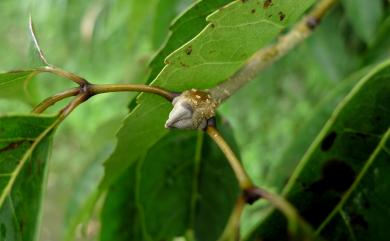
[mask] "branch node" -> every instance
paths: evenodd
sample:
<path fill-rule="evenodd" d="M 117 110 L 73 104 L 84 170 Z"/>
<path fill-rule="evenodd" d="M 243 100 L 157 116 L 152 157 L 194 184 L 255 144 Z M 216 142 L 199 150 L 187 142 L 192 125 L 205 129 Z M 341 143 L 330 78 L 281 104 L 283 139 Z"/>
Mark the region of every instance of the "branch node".
<path fill-rule="evenodd" d="M 306 25 L 310 30 L 314 30 L 319 24 L 320 23 L 320 19 L 317 18 L 313 16 L 308 16 L 310 17 L 307 17 L 306 21 Z"/>
<path fill-rule="evenodd" d="M 243 190 L 243 195 L 245 202 L 251 205 L 262 197 L 262 196 L 259 192 L 259 188 L 255 187 L 251 187 Z"/>
<path fill-rule="evenodd" d="M 216 126 L 216 120 L 215 116 L 210 118 L 207 120 L 207 124 L 205 129 L 204 127 L 204 131 L 208 130 L 207 129 L 207 127 L 212 127 L 216 128 L 217 124 Z"/>

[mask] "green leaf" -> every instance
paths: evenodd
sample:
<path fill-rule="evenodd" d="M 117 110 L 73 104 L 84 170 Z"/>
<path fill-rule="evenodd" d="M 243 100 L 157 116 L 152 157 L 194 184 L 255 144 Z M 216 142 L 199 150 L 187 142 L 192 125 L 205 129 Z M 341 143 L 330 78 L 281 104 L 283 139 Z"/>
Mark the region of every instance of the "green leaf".
<path fill-rule="evenodd" d="M 343 195 L 342 199 L 326 219 L 321 225 L 318 231 L 328 240 L 373 240 L 384 241 L 389 239 L 387 230 L 390 218 L 390 197 L 389 192 L 390 184 L 388 175 L 390 168 L 390 129 L 388 129 L 377 146 L 375 150 L 369 158 L 360 172 L 356 177 L 356 179 L 350 189 Z"/>
<path fill-rule="evenodd" d="M 151 42 L 153 49 L 158 49 L 163 43 L 166 38 L 171 22 L 177 14 L 178 8 L 182 2 L 179 0 L 158 0 L 155 13 L 152 24 Z"/>
<path fill-rule="evenodd" d="M 150 74 L 147 83 L 152 82 L 165 65 L 164 61 L 167 56 L 175 50 L 190 40 L 198 34 L 203 28 L 207 26 L 208 22 L 206 21 L 206 17 L 210 14 L 215 11 L 220 7 L 232 1 L 233 0 L 218 0 L 214 1 L 200 1 L 196 3 L 192 6 L 172 23 L 172 25 L 170 28 L 171 31 L 166 43 L 164 45 L 155 56 L 150 64 L 151 73 Z M 158 28 L 161 28 L 159 22 Z M 167 1 L 161 0 L 165 3 Z"/>
<path fill-rule="evenodd" d="M 309 148 L 311 143 L 315 140 L 317 134 L 319 133 L 326 122 L 331 116 L 334 109 L 348 93 L 359 80 L 365 75 L 366 75 L 371 68 L 364 68 L 351 76 L 345 80 L 323 100 L 313 113 L 311 117 L 306 121 L 296 134 L 294 140 L 286 150 L 279 160 L 276 160 L 277 164 L 273 170 L 271 175 L 267 176 L 271 179 L 267 181 L 267 184 L 275 187 L 279 190 L 281 190 L 301 158 L 305 153 L 305 151 Z"/>
<path fill-rule="evenodd" d="M 239 188 L 233 172 L 230 167 L 225 157 L 212 140 L 200 132 L 172 131 L 150 149 L 145 157 L 127 170 L 111 187 L 108 192 L 102 215 L 102 227 L 101 240 L 163 240 L 171 240 L 175 237 L 187 235 L 194 236 L 196 240 L 209 241 L 215 241 L 222 234 L 230 213 L 239 195 Z M 222 128 L 223 134 L 232 142 L 229 128 Z"/>
<path fill-rule="evenodd" d="M 35 76 L 38 72 L 34 70 L 25 70 L 21 71 L 14 71 L 10 72 L 0 73 L 0 99 L 15 99 L 20 100 L 26 102 L 30 104 L 33 102 L 33 96 L 29 87 L 30 80 Z"/>
<path fill-rule="evenodd" d="M 208 25 L 194 38 L 168 56 L 166 60 L 167 64 L 151 84 L 160 86 L 175 91 L 179 91 L 192 88 L 198 88 L 202 89 L 211 87 L 232 75 L 255 51 L 269 43 L 287 24 L 296 20 L 313 2 L 312 0 L 287 1 L 274 1 L 272 5 L 265 6 L 256 1 L 236 1 L 223 7 L 207 17 Z M 118 145 L 112 156 L 105 162 L 105 176 L 100 189 L 106 189 L 120 174 L 127 167 L 133 163 L 161 138 L 168 132 L 164 128 L 164 123 L 170 109 L 170 104 L 165 102 L 159 97 L 141 94 L 138 100 L 139 104 L 128 116 L 118 134 Z"/>
<path fill-rule="evenodd" d="M 43 188 L 47 173 L 47 161 L 50 153 L 52 129 L 56 126 L 56 117 L 28 116 L 5 116 L 0 118 L 0 189 L 1 193 L 0 200 L 0 218 L 1 240 L 37 240 L 38 231 L 40 222 L 41 203 Z"/>
<path fill-rule="evenodd" d="M 325 219 L 351 190 L 356 188 L 356 183 L 360 181 L 358 177 L 364 171 L 365 167 L 370 161 L 372 154 L 380 143 L 382 137 L 390 125 L 390 111 L 388 103 L 390 103 L 390 60 L 377 66 L 364 76 L 343 101 L 339 104 L 326 124 L 306 153 L 298 165 L 283 192 L 286 198 L 298 209 L 301 214 L 313 227 L 318 228 Z M 276 240 L 287 240 L 283 218 L 278 212 L 272 212 L 250 235 L 247 240 L 254 240 L 260 238 Z M 378 240 L 374 233 L 370 240 Z"/>
<path fill-rule="evenodd" d="M 375 40 L 376 32 L 381 21 L 384 15 L 384 8 L 382 0 L 373 0 L 369 1 L 361 0 L 343 0 L 342 2 L 348 19 L 353 28 L 359 37 L 363 39 L 367 44 L 371 44 Z"/>

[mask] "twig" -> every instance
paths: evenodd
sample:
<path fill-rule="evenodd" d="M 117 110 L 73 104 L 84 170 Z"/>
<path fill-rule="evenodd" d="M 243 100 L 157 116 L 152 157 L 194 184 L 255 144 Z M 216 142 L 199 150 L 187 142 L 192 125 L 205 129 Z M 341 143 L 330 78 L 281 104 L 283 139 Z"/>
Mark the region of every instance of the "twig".
<path fill-rule="evenodd" d="M 155 94 L 160 96 L 171 102 L 175 96 L 175 94 L 159 87 L 137 84 L 104 84 L 100 85 L 86 84 L 88 85 L 81 86 L 77 88 L 70 89 L 47 98 L 44 100 L 33 109 L 33 113 L 42 113 L 51 106 L 60 101 L 68 97 L 74 96 L 80 93 L 84 93 L 88 96 L 86 99 L 98 94 L 113 92 L 142 92 Z"/>
<path fill-rule="evenodd" d="M 208 134 L 216 143 L 220 148 L 223 153 L 224 153 L 230 164 L 235 174 L 241 188 L 243 190 L 249 189 L 253 187 L 253 184 L 251 180 L 240 162 L 230 147 L 214 126 L 209 125 L 206 130 Z"/>
<path fill-rule="evenodd" d="M 87 80 L 75 74 L 61 69 L 51 65 L 52 66 L 47 66 L 37 69 L 37 71 L 41 72 L 45 72 L 52 73 L 58 76 L 63 77 L 72 81 L 81 86 L 84 86 L 90 84 Z"/>
<path fill-rule="evenodd" d="M 47 98 L 42 102 L 34 108 L 33 112 L 36 113 L 41 113 L 51 106 L 60 101 L 68 97 L 74 96 L 78 94 L 80 92 L 79 88 L 73 88 L 60 93 L 59 93 Z"/>
<path fill-rule="evenodd" d="M 236 230 L 240 217 L 244 203 L 251 204 L 261 198 L 265 199 L 270 202 L 273 206 L 284 214 L 288 222 L 288 229 L 292 237 L 309 236 L 314 236 L 314 233 L 310 226 L 303 220 L 296 209 L 288 201 L 277 195 L 258 187 L 254 186 L 240 162 L 230 147 L 214 126 L 214 122 L 210 122 L 206 130 L 210 137 L 215 141 L 227 158 L 239 182 L 240 187 L 243 192 L 239 199 L 235 209 L 225 230 L 223 237 L 229 237 L 233 234 L 232 230 Z"/>
<path fill-rule="evenodd" d="M 258 51 L 249 59 L 247 63 L 230 78 L 209 90 L 213 98 L 220 103 L 227 99 L 234 93 L 251 80 L 260 72 L 265 69 L 281 57 L 285 56 L 288 52 L 306 39 L 314 30 L 324 16 L 337 0 L 321 0 L 313 9 L 309 14 L 300 21 L 285 35 L 279 38 L 276 43 Z"/>
<path fill-rule="evenodd" d="M 268 201 L 285 216 L 288 222 L 288 228 L 289 232 L 294 239 L 303 235 L 311 237 L 315 236 L 314 230 L 310 226 L 299 214 L 295 207 L 282 197 L 267 191 L 261 188 L 254 188 L 252 191 L 258 195 L 259 197 L 264 199 Z"/>
<path fill-rule="evenodd" d="M 60 119 L 63 120 L 78 106 L 89 98 L 88 93 L 84 93 L 86 92 L 78 94 L 65 108 L 64 108 L 60 111 L 59 116 Z"/>
<path fill-rule="evenodd" d="M 104 84 L 100 85 L 90 85 L 89 88 L 91 95 L 95 95 L 103 93 L 114 92 L 134 92 L 132 91 L 150 93 L 162 96 L 163 97 L 169 101 L 172 101 L 175 96 L 172 92 L 163 89 L 159 87 L 146 85 L 138 84 Z"/>

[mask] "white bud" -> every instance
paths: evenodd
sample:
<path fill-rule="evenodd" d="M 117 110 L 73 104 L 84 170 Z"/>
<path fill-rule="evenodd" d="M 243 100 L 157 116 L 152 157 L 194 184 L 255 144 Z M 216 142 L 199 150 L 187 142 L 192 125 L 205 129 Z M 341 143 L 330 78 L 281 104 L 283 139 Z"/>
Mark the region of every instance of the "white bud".
<path fill-rule="evenodd" d="M 172 102 L 173 108 L 169 115 L 169 117 L 165 124 L 165 128 L 191 129 L 203 129 L 206 127 L 208 119 L 214 116 L 215 110 L 217 104 L 211 97 L 207 92 L 206 92 L 193 89 L 188 91 L 184 91 L 180 96 L 174 98 Z"/>
<path fill-rule="evenodd" d="M 165 127 L 168 128 L 189 129 L 193 129 L 192 121 L 192 117 L 193 113 L 191 105 L 187 103 L 184 99 L 179 96 L 175 97 L 172 103 L 174 106 L 172 110 L 169 115 L 169 117 L 165 124 Z"/>

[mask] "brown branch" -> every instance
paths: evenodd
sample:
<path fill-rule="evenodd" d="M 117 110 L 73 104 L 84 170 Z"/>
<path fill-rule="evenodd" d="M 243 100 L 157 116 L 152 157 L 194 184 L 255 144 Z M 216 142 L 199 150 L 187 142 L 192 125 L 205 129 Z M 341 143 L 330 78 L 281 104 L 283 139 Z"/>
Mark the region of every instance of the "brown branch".
<path fill-rule="evenodd" d="M 165 98 L 166 99 L 171 102 L 175 96 L 172 92 L 163 89 L 159 87 L 146 85 L 138 84 L 103 84 L 101 85 L 90 85 L 89 88 L 91 95 L 95 95 L 103 93 L 114 92 L 142 92 L 154 94 L 158 95 Z"/>
<path fill-rule="evenodd" d="M 88 93 L 84 92 L 79 94 L 65 107 L 61 110 L 59 114 L 59 118 L 62 120 L 66 118 L 74 109 L 82 103 L 86 101 L 89 97 Z"/>
<path fill-rule="evenodd" d="M 81 86 L 84 86 L 90 84 L 87 80 L 75 74 L 61 69 L 54 66 L 47 66 L 37 69 L 37 71 L 42 72 L 46 72 L 51 73 L 56 75 L 70 80 Z"/>
<path fill-rule="evenodd" d="M 60 101 L 66 98 L 77 95 L 80 91 L 79 88 L 73 88 L 60 93 L 59 93 L 47 98 L 38 105 L 33 109 L 33 113 L 41 113 L 51 106 Z"/>
<path fill-rule="evenodd" d="M 106 84 L 98 85 L 86 84 L 88 85 L 81 86 L 77 88 L 70 89 L 47 98 L 35 107 L 33 110 L 34 113 L 42 113 L 51 106 L 60 101 L 64 99 L 69 97 L 74 96 L 80 93 L 85 93 L 89 96 L 87 99 L 95 95 L 112 92 L 142 92 L 154 94 L 158 95 L 162 97 L 171 102 L 176 95 L 173 93 L 158 87 L 138 84 Z"/>
<path fill-rule="evenodd" d="M 226 142 L 217 129 L 213 126 L 209 125 L 206 130 L 208 134 L 216 143 L 219 146 L 221 150 L 225 155 L 229 162 L 229 163 L 233 170 L 235 174 L 241 188 L 243 190 L 249 189 L 253 187 L 253 184 L 251 180 L 243 167 L 241 163 L 234 153 L 230 147 Z"/>
<path fill-rule="evenodd" d="M 277 42 L 267 47 L 260 50 L 253 55 L 242 68 L 237 71 L 233 76 L 216 86 L 210 89 L 211 96 L 220 103 L 227 99 L 234 93 L 251 80 L 255 78 L 255 76 L 268 67 L 277 60 L 287 54 L 292 49 L 308 38 L 324 16 L 328 11 L 338 0 L 320 0 L 309 14 L 296 24 L 294 26 L 286 35 L 280 37 Z"/>

